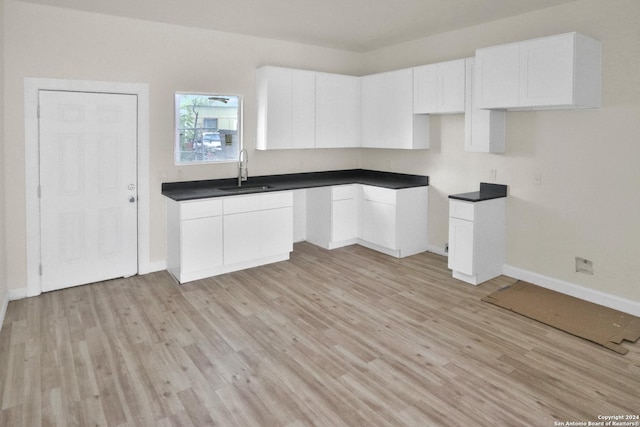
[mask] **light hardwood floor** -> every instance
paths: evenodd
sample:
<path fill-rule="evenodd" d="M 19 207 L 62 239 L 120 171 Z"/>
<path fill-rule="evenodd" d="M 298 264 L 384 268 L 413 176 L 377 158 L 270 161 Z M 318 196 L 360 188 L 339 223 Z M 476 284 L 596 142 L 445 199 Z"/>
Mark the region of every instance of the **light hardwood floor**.
<path fill-rule="evenodd" d="M 356 246 L 327 251 L 306 243 L 296 244 L 291 260 L 179 286 L 164 272 L 67 289 L 10 303 L 0 336 L 0 426 L 9 426 L 373 426 L 554 426 L 555 421 L 598 421 L 598 415 L 640 414 L 640 344 L 624 344 L 631 350 L 624 356 L 479 300 L 483 296 L 515 280 L 503 276 L 476 287 L 452 279 L 444 258 L 427 253 L 399 260 Z"/>

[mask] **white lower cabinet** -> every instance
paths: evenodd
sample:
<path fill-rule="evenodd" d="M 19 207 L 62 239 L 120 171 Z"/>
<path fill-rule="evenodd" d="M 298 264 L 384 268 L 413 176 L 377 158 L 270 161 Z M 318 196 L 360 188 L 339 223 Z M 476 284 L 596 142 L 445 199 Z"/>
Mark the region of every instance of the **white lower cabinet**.
<path fill-rule="evenodd" d="M 359 244 L 395 257 L 403 257 L 426 251 L 428 247 L 427 230 L 428 186 L 403 189 L 390 189 L 366 185 L 354 184 L 307 189 L 306 206 L 307 241 L 327 249 L 332 249 L 353 244 Z"/>
<path fill-rule="evenodd" d="M 169 200 L 167 208 L 168 224 L 167 270 L 180 282 L 185 282 L 213 275 L 223 264 L 223 233 L 222 200 L 203 200 L 179 202 Z"/>
<path fill-rule="evenodd" d="M 506 205 L 505 198 L 499 198 L 484 201 L 472 202 L 450 199 L 449 208 L 449 243 L 448 266 L 453 272 L 454 278 L 476 285 L 502 274 L 505 261 L 505 227 Z"/>
<path fill-rule="evenodd" d="M 356 243 L 358 226 L 359 210 L 358 203 L 359 185 L 342 185 L 340 186 L 312 188 L 307 190 L 306 203 L 307 216 L 306 220 L 307 228 L 306 240 L 326 249 L 332 249 Z"/>
<path fill-rule="evenodd" d="M 224 265 L 230 265 L 237 264 L 260 258 L 260 247 L 261 243 L 260 234 L 260 211 L 248 212 L 225 215 L 224 220 Z"/>
<path fill-rule="evenodd" d="M 179 202 L 168 201 L 168 254 L 167 259 L 168 269 L 178 282 L 182 283 L 255 266 L 288 259 L 293 247 L 293 192 L 278 192 L 274 193 L 226 197 Z"/>
<path fill-rule="evenodd" d="M 399 258 L 416 254 L 428 250 L 427 224 L 428 204 L 428 186 L 423 186 L 404 189 L 391 189 L 362 185 L 361 226 L 359 244 Z"/>

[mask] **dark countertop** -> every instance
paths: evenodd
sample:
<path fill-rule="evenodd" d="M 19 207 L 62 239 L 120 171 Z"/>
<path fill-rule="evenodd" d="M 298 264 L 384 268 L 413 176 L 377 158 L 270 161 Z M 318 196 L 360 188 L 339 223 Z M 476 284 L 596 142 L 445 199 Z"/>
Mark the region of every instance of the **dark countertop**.
<path fill-rule="evenodd" d="M 362 184 L 392 189 L 402 189 L 430 185 L 428 176 L 394 173 L 359 169 L 345 170 L 261 176 L 250 177 L 247 181 L 242 183 L 242 189 L 238 192 L 237 185 L 237 178 L 163 183 L 162 188 L 162 194 L 167 197 L 176 201 L 182 201 L 207 198 L 290 190 L 337 185 L 354 184 Z M 220 188 L 227 188 L 232 191 L 226 191 Z"/>
<path fill-rule="evenodd" d="M 507 185 L 484 183 L 480 183 L 480 189 L 479 191 L 450 195 L 449 198 L 459 200 L 472 202 L 476 202 L 500 198 L 507 197 Z"/>

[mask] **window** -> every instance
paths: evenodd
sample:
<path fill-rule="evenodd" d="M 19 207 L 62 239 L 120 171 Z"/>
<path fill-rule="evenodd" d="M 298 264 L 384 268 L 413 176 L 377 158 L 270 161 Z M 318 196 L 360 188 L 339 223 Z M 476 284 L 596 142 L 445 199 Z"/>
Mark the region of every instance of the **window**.
<path fill-rule="evenodd" d="M 208 94 L 176 93 L 175 98 L 175 131 L 174 154 L 176 164 L 194 164 L 236 161 L 241 147 L 241 97 L 232 95 Z"/>

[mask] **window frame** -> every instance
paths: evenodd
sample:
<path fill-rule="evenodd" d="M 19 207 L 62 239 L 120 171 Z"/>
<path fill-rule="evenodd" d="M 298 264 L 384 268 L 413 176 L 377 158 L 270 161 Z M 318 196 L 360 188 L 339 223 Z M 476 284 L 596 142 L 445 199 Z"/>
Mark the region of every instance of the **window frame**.
<path fill-rule="evenodd" d="M 238 103 L 237 108 L 237 152 L 243 149 L 244 144 L 243 139 L 243 108 L 244 100 L 242 95 L 216 92 L 192 91 L 177 91 L 174 93 L 173 110 L 174 124 L 173 147 L 172 152 L 174 166 L 189 166 L 219 164 L 236 163 L 239 155 L 235 154 L 233 157 L 211 160 L 202 160 L 180 161 L 180 112 L 179 97 L 184 96 L 192 96 L 230 98 L 236 98 Z M 220 144 L 224 144 L 223 140 Z"/>

